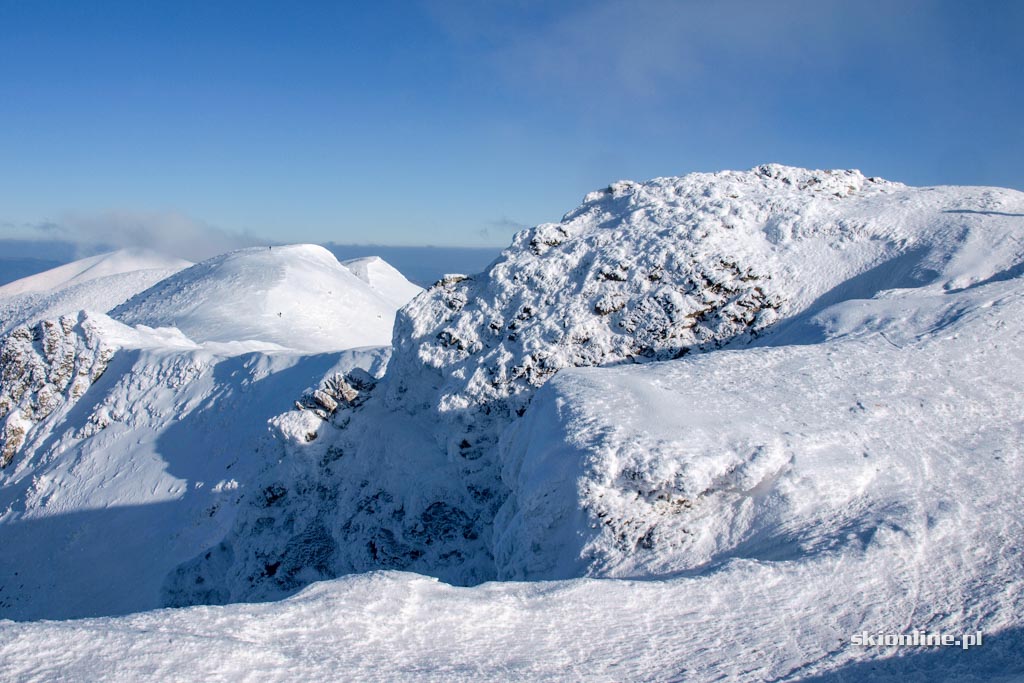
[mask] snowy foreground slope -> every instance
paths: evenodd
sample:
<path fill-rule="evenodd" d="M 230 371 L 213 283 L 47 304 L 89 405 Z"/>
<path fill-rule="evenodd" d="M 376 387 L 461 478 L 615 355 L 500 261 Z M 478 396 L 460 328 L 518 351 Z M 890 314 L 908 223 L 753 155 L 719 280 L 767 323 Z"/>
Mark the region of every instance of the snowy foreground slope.
<path fill-rule="evenodd" d="M 187 491 L 167 494 L 169 501 L 231 491 L 226 513 L 178 530 L 180 565 L 163 572 L 171 555 L 111 581 L 72 575 L 73 559 L 5 554 L 0 565 L 0 617 L 120 614 L 147 606 L 268 600 L 292 596 L 270 604 L 191 608 L 77 622 L 0 623 L 0 678 L 148 679 L 1015 680 L 1024 674 L 1024 194 L 991 188 L 911 188 L 854 173 L 772 167 L 618 184 L 594 194 L 560 223 L 528 229 L 483 275 L 447 278 L 399 312 L 387 374 L 311 365 L 283 392 L 270 387 L 245 419 L 247 436 L 233 445 L 218 444 L 214 433 L 231 433 L 247 400 L 240 393 L 199 390 L 203 411 L 188 413 L 188 389 L 170 388 L 181 399 L 142 400 L 131 405 L 131 416 L 178 409 L 202 419 L 155 424 L 149 467 L 165 467 Z M 87 564 L 104 560 L 75 547 L 77 516 L 103 530 L 112 509 L 75 502 L 49 516 L 42 501 L 70 495 L 72 479 L 63 487 L 36 475 L 28 455 L 2 490 L 4 547 L 28 548 L 27 539 L 56 538 Z M 73 464 L 58 448 L 33 448 L 35 458 L 76 477 L 94 473 L 94 490 L 126 490 L 102 463 L 116 451 L 127 462 L 142 432 L 126 432 L 126 445 L 114 446 L 120 423 L 76 438 Z M 850 641 L 855 633 L 984 633 L 984 645 L 962 648 L 865 647 Z M 134 371 L 119 375 L 128 395 L 166 390 L 163 381 Z M 73 595 L 88 595 L 77 609 L 63 609 L 47 592 L 74 578 Z M 119 581 L 145 584 L 145 598 L 127 606 Z M 195 350 L 173 350 L 170 336 L 156 354 L 172 365 Z M 302 410 L 283 411 L 278 394 L 299 393 Z M 187 435 L 193 455 L 177 461 L 172 445 Z M 106 321 L 96 340 L 130 333 Z M 102 394 L 109 370 L 77 400 Z M 108 526 L 126 534 L 144 516 Z M 46 561 L 57 568 L 40 581 L 32 575 Z M 266 353 L 242 357 L 245 363 L 268 364 Z M 311 581 L 352 573 L 293 594 Z M 219 468 L 235 457 L 232 483 Z M 55 420 L 87 422 L 85 410 Z M 229 365 L 213 377 L 248 371 Z M 141 327 L 129 334 L 164 335 Z"/>

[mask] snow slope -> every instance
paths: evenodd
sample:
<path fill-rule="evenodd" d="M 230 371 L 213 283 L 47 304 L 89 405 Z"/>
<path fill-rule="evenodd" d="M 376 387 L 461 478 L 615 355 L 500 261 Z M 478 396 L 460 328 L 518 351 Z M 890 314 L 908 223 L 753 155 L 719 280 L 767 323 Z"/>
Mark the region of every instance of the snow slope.
<path fill-rule="evenodd" d="M 423 291 L 420 287 L 410 282 L 396 269 L 379 257 L 373 256 L 342 261 L 342 265 L 366 283 L 386 300 L 392 303 L 396 309 L 401 308 Z"/>
<path fill-rule="evenodd" d="M 0 286 L 8 284 L 15 281 L 56 267 L 66 262 L 61 260 L 36 258 L 28 256 L 11 256 L 6 253 L 0 256 Z"/>
<path fill-rule="evenodd" d="M 18 325 L 43 320 L 53 320 L 61 316 L 74 314 L 83 309 L 105 313 L 133 296 L 192 264 L 186 261 L 165 256 L 144 249 L 125 249 L 76 261 L 8 284 L 0 288 L 0 334 L 5 334 Z"/>
<path fill-rule="evenodd" d="M 850 646 L 849 637 L 861 630 L 915 623 L 914 590 L 928 588 L 928 577 L 913 570 L 918 561 L 950 562 L 939 553 L 946 546 L 901 559 L 902 572 L 875 570 L 875 554 L 838 553 L 798 563 L 770 563 L 739 559 L 715 574 L 655 581 L 579 579 L 570 581 L 491 583 L 471 588 L 454 587 L 420 575 L 395 572 L 373 572 L 316 584 L 282 602 L 154 611 L 120 618 L 19 624 L 0 621 L 0 674 L 9 680 L 180 681 L 312 681 L 363 680 L 440 681 L 519 680 L 532 681 L 885 681 L 896 683 L 1019 681 L 1024 673 L 1020 627 L 984 632 L 983 646 L 964 651 L 959 648 L 870 648 Z M 838 572 L 845 582 L 837 586 L 832 577 Z M 1000 617 L 1014 619 L 1006 608 Z"/>
<path fill-rule="evenodd" d="M 142 324 L 152 327 L 176 327 L 197 342 L 224 342 L 258 340 L 306 352 L 331 351 L 362 346 L 389 344 L 395 312 L 420 290 L 383 263 L 373 266 L 373 282 L 361 278 L 338 262 L 328 250 L 311 244 L 245 249 L 218 256 L 183 271 L 134 297 L 111 312 L 112 317 L 130 325 Z M 365 263 L 359 271 L 366 273 Z"/>
<path fill-rule="evenodd" d="M 172 329 L 129 328 L 100 314 L 83 314 L 78 318 L 40 324 L 36 339 L 22 326 L 5 343 L 1 406 L 14 408 L 4 418 L 5 465 L 0 471 L 0 545 L 19 551 L 0 554 L 0 615 L 19 619 L 62 618 L 123 613 L 160 606 L 163 578 L 179 564 L 219 541 L 230 528 L 236 507 L 260 470 L 277 464 L 284 453 L 280 442 L 294 434 L 303 439 L 315 438 L 324 421 L 311 410 L 295 411 L 293 407 L 331 378 L 360 368 L 379 376 L 389 355 L 386 348 L 357 349 L 328 354 L 263 353 L 234 345 L 199 346 Z"/>
<path fill-rule="evenodd" d="M 150 250 L 137 248 L 130 248 L 102 254 L 82 259 L 12 282 L 0 287 L 0 297 L 8 297 L 22 294 L 48 292 L 73 286 L 99 278 L 142 270 L 179 270 L 193 264 L 184 260 L 166 256 Z"/>

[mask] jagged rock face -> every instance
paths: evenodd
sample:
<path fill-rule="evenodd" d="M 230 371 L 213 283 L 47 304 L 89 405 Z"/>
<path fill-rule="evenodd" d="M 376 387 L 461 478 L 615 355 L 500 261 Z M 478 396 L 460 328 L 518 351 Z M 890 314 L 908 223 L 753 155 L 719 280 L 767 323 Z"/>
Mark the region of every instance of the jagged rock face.
<path fill-rule="evenodd" d="M 115 350 L 104 342 L 96 329 L 83 314 L 76 318 L 67 316 L 51 321 L 43 321 L 31 326 L 20 326 L 12 330 L 0 343 L 0 444 L 0 467 L 9 465 L 24 445 L 31 429 L 60 408 L 72 405 L 104 371 Z"/>

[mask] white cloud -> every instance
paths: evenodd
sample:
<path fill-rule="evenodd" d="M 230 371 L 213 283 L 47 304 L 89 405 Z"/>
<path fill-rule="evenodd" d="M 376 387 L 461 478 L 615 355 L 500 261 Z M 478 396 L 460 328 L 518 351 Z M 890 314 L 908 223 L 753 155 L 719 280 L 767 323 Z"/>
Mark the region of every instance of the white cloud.
<path fill-rule="evenodd" d="M 124 210 L 112 210 L 99 213 L 69 212 L 58 221 L 38 225 L 36 229 L 50 237 L 76 242 L 83 253 L 94 253 L 98 246 L 116 248 L 143 247 L 194 261 L 198 261 L 227 251 L 262 243 L 250 235 L 225 230 L 176 212 L 148 212 Z"/>

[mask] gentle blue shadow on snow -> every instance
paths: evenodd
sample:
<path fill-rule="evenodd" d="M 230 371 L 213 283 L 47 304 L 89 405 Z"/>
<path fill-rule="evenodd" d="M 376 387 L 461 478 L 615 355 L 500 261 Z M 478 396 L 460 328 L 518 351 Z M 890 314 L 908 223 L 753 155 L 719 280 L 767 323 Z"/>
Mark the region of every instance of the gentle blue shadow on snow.
<path fill-rule="evenodd" d="M 230 531 L 233 515 L 216 518 L 222 507 L 233 505 L 259 469 L 278 461 L 279 452 L 259 453 L 260 448 L 273 448 L 267 438 L 269 418 L 292 410 L 294 401 L 338 364 L 339 353 L 299 357 L 293 366 L 278 368 L 243 388 L 231 380 L 249 376 L 248 364 L 258 361 L 260 354 L 247 354 L 218 360 L 212 370 L 217 381 L 231 385 L 208 398 L 171 425 L 157 438 L 155 450 L 169 475 L 184 482 L 184 491 L 167 500 L 141 505 L 120 505 L 0 524 L 0 618 L 14 621 L 112 616 L 163 607 L 162 586 L 167 575 L 202 549 L 216 545 Z M 82 399 L 69 413 L 62 433 L 76 431 L 87 423 L 92 407 L 136 361 L 140 351 L 123 351 L 115 355 L 103 376 L 88 390 L 93 400 Z M 212 492 L 215 483 L 237 477 L 242 489 Z M 53 434 L 43 448 L 54 444 L 59 437 Z M 24 480 L 16 493 L 23 493 L 30 482 Z M 130 430 L 123 438 L 135 438 Z"/>
<path fill-rule="evenodd" d="M 997 211 L 981 210 L 959 209 L 949 209 L 942 212 L 949 214 L 983 215 L 988 216 L 1017 217 L 1024 217 L 1024 214 L 1020 213 L 1012 213 Z"/>
<path fill-rule="evenodd" d="M 921 287 L 935 280 L 939 272 L 921 266 L 930 250 L 926 247 L 919 247 L 896 256 L 862 273 L 842 282 L 820 296 L 795 316 L 778 322 L 771 328 L 754 344 L 760 346 L 807 345 L 826 341 L 823 332 L 812 320 L 830 306 L 852 300 L 873 298 L 880 292 L 891 289 Z"/>

